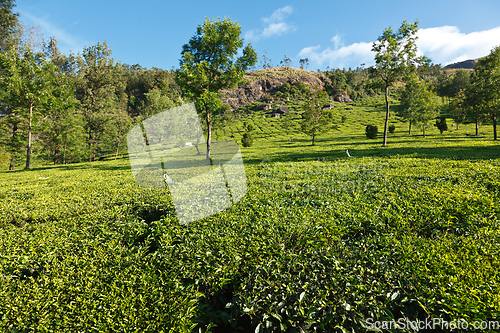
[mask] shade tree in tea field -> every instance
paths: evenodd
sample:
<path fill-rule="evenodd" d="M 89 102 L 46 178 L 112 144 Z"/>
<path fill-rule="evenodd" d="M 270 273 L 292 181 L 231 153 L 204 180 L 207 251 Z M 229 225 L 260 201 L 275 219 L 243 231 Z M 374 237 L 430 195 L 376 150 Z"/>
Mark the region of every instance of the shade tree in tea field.
<path fill-rule="evenodd" d="M 385 95 L 386 113 L 384 129 L 383 146 L 387 146 L 387 138 L 390 110 L 390 106 L 389 97 L 391 88 L 406 75 L 415 71 L 417 66 L 428 61 L 426 58 L 417 56 L 417 46 L 416 44 L 418 28 L 418 21 L 411 23 L 404 21 L 399 29 L 395 31 L 390 27 L 384 30 L 382 35 L 373 43 L 372 50 L 375 54 L 375 65 L 370 68 L 370 77 L 372 80 L 373 86 L 378 87 L 383 89 Z"/>
<path fill-rule="evenodd" d="M 240 38 L 241 28 L 238 23 L 234 22 L 227 18 L 223 20 L 211 20 L 207 18 L 203 24 L 198 26 L 196 33 L 183 48 L 181 54 L 180 69 L 177 74 L 177 82 L 184 90 L 186 96 L 190 99 L 197 100 L 202 99 L 202 102 L 198 102 L 197 106 L 203 106 L 198 111 L 206 123 L 207 139 L 207 159 L 210 159 L 211 135 L 214 119 L 222 114 L 217 100 L 219 96 L 219 90 L 231 88 L 242 82 L 244 73 L 257 62 L 257 55 L 250 43 L 242 49 L 244 39 Z M 235 58 L 240 50 L 242 55 Z"/>
<path fill-rule="evenodd" d="M 316 137 L 321 134 L 326 132 L 335 127 L 333 116 L 333 111 L 322 107 L 329 102 L 328 94 L 323 89 L 310 93 L 310 97 L 303 104 L 304 113 L 302 115 L 303 119 L 301 125 L 301 131 L 312 138 L 312 144 L 314 147 Z"/>
<path fill-rule="evenodd" d="M 438 106 L 439 105 L 436 94 L 431 91 L 427 83 L 419 80 L 418 76 L 415 74 L 411 74 L 406 77 L 406 84 L 400 93 L 400 99 L 402 108 L 397 114 L 409 121 L 409 134 L 411 134 L 412 124 L 419 123 L 422 125 L 423 135 L 425 138 L 425 129 L 429 121 L 437 116 L 439 111 Z"/>

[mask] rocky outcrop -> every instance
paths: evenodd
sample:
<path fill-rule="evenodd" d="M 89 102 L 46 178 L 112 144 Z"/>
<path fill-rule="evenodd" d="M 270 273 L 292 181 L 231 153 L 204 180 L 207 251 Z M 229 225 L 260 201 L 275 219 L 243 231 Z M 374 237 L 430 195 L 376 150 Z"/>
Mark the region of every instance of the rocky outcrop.
<path fill-rule="evenodd" d="M 272 117 L 279 117 L 282 115 L 287 114 L 290 112 L 287 106 L 281 106 L 276 109 L 270 112 L 265 113 L 269 115 Z"/>
<path fill-rule="evenodd" d="M 310 71 L 285 68 L 280 72 L 280 68 L 274 68 L 270 71 L 266 72 L 260 71 L 254 75 L 251 74 L 246 77 L 248 83 L 242 86 L 232 90 L 224 90 L 220 92 L 226 96 L 222 98 L 223 103 L 229 106 L 233 110 L 254 102 L 261 102 L 265 101 L 267 97 L 275 93 L 285 82 L 294 85 L 300 81 L 309 85 L 313 88 L 322 89 L 325 85 L 325 77 Z"/>
<path fill-rule="evenodd" d="M 349 95 L 335 95 L 334 97 L 334 101 L 340 102 L 343 103 L 347 103 L 352 102 L 352 100 Z"/>

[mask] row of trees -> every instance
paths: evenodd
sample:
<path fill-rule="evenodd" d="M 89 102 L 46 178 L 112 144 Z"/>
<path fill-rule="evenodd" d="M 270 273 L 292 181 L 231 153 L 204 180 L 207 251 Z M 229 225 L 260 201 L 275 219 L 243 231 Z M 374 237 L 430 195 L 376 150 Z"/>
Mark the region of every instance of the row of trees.
<path fill-rule="evenodd" d="M 10 159 L 10 169 L 14 168 L 16 161 L 26 146 L 26 168 L 30 167 L 33 141 L 36 141 L 36 147 L 39 152 L 43 152 L 56 164 L 84 160 L 93 161 L 99 153 L 114 152 L 116 157 L 123 148 L 125 137 L 133 123 L 181 103 L 182 99 L 170 72 L 157 69 L 148 70 L 137 66 L 122 65 L 111 58 L 111 50 L 105 42 L 84 49 L 81 55 L 64 56 L 58 51 L 56 39 L 51 39 L 42 52 L 36 52 L 28 47 L 24 47 L 20 50 L 14 46 L 0 54 L 0 86 L 1 116 L 0 120 L 1 144 Z"/>
<path fill-rule="evenodd" d="M 422 56 L 417 56 L 417 48 L 416 44 L 418 27 L 418 21 L 411 24 L 405 21 L 396 32 L 391 28 L 385 29 L 383 33 L 373 45 L 372 50 L 375 54 L 375 65 L 369 69 L 370 86 L 381 88 L 385 93 L 386 107 L 383 146 L 387 145 L 387 135 L 390 112 L 390 89 L 402 83 L 403 87 L 399 89 L 398 94 L 403 108 L 398 114 L 409 120 L 409 133 L 413 123 L 422 123 L 423 133 L 425 137 L 425 128 L 429 121 L 437 117 L 440 111 L 437 95 L 448 99 L 449 105 L 445 110 L 451 113 L 457 125 L 473 118 L 476 124 L 476 135 L 478 135 L 478 126 L 481 121 L 489 118 L 493 125 L 493 138 L 497 141 L 497 111 L 499 106 L 500 84 L 500 47 L 495 47 L 488 56 L 480 59 L 477 63 L 471 76 L 465 71 L 459 71 L 452 75 L 448 76 L 437 66 L 430 66 L 430 60 Z M 439 120 L 436 124 L 444 129 L 444 123 Z"/>
<path fill-rule="evenodd" d="M 67 56 L 60 53 L 55 39 L 51 38 L 48 43 L 37 43 L 36 34 L 20 35 L 17 14 L 12 12 L 13 0 L 0 0 L 2 18 L 0 52 L 0 144 L 10 159 L 11 170 L 25 148 L 26 168 L 30 168 L 33 143 L 55 163 L 83 160 L 93 161 L 104 153 L 114 152 L 116 158 L 123 147 L 128 130 L 136 123 L 159 112 L 188 101 L 194 101 L 204 123 L 207 136 L 207 160 L 210 156 L 211 134 L 213 127 L 224 114 L 226 109 L 220 99 L 220 90 L 231 88 L 242 82 L 243 76 L 257 61 L 257 54 L 250 44 L 244 46 L 240 26 L 229 19 L 206 20 L 182 49 L 179 69 L 170 71 L 154 68 L 149 70 L 137 65 L 132 66 L 115 62 L 111 55 L 111 50 L 105 42 L 84 49 L 81 54 Z M 427 58 L 417 56 L 416 42 L 417 22 L 410 24 L 404 21 L 399 30 L 387 29 L 373 46 L 376 65 L 367 69 L 345 70 L 330 70 L 324 73 L 332 82 L 325 91 L 313 93 L 306 98 L 303 130 L 313 137 L 331 126 L 331 112 L 320 109 L 330 95 L 349 92 L 356 98 L 375 93 L 379 89 L 384 90 L 387 106 L 383 145 L 387 144 L 387 135 L 391 89 L 404 83 L 398 94 L 404 108 L 399 114 L 409 120 L 410 132 L 412 123 L 425 123 L 437 115 L 437 94 L 448 97 L 450 112 L 457 116 L 476 114 L 478 120 L 487 113 L 493 122 L 496 140 L 496 109 L 498 105 L 499 50 L 495 49 L 490 56 L 479 61 L 469 81 L 461 71 L 448 78 L 437 66 L 430 66 Z M 304 95 L 304 91 L 295 87 L 284 87 L 280 93 Z"/>
<path fill-rule="evenodd" d="M 173 72 L 154 68 L 149 70 L 138 65 L 132 66 L 115 62 L 111 55 L 111 50 L 105 42 L 86 48 L 79 54 L 63 55 L 58 49 L 55 37 L 46 43 L 34 27 L 26 27 L 19 23 L 18 14 L 13 12 L 14 0 L 0 0 L 0 138 L 0 160 L 10 160 L 9 169 L 13 169 L 24 154 L 26 168 L 30 168 L 32 152 L 42 153 L 55 164 L 86 160 L 92 161 L 105 153 L 114 153 L 116 157 L 124 148 L 126 135 L 133 124 L 156 113 L 182 103 L 181 93 L 175 82 Z"/>

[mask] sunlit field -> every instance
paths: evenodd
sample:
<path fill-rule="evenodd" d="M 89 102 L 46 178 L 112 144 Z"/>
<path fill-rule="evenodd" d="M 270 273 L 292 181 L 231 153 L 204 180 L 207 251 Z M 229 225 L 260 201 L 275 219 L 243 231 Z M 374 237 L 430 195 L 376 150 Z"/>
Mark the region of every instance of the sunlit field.
<path fill-rule="evenodd" d="M 242 112 L 224 129 L 218 129 L 214 138 L 241 141 L 244 123 L 253 124 L 254 146 L 242 149 L 248 189 L 242 200 L 222 212 L 184 226 L 179 224 L 168 188 L 148 188 L 135 185 L 128 158 L 50 167 L 38 159 L 33 170 L 1 171 L 0 176 L 0 330 L 8 332 L 332 332 L 368 331 L 370 322 L 402 319 L 411 321 L 440 318 L 444 321 L 491 321 L 500 319 L 500 146 L 493 141 L 491 125 L 480 126 L 480 136 L 474 136 L 474 124 L 452 127 L 448 118 L 449 131 L 442 134 L 430 123 L 423 139 L 421 127 L 415 125 L 408 136 L 408 124 L 392 115 L 395 132 L 389 135 L 387 148 L 382 146 L 384 107 L 380 98 L 346 105 L 335 104 L 338 128 L 318 137 L 313 147 L 310 138 L 300 132 L 300 107 L 279 118 L 265 118 L 265 111 Z M 367 124 L 378 125 L 379 137 L 369 140 L 364 133 Z M 399 331 L 419 331 L 410 326 Z"/>

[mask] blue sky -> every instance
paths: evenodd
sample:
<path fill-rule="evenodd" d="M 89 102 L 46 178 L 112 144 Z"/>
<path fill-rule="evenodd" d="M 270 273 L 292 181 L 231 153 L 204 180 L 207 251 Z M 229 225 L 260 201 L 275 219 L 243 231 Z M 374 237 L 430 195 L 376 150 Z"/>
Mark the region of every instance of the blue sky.
<path fill-rule="evenodd" d="M 435 63 L 445 64 L 488 55 L 493 46 L 500 45 L 500 0 L 408 1 L 403 0 L 369 1 L 300 1 L 292 0 L 261 1 L 192 1 L 148 0 L 139 1 L 91 0 L 82 1 L 64 0 L 17 0 L 15 11 L 19 12 L 22 23 L 38 25 L 45 39 L 55 35 L 61 51 L 66 54 L 81 52 L 84 48 L 106 40 L 113 52 L 112 57 L 117 61 L 129 64 L 139 64 L 144 67 L 169 69 L 178 67 L 182 45 L 187 43 L 196 30 L 197 25 L 202 24 L 206 17 L 211 19 L 228 17 L 240 24 L 245 42 L 251 42 L 261 59 L 264 52 L 274 65 L 278 65 L 285 55 L 292 59 L 292 66 L 299 67 L 300 58 L 309 58 L 308 69 L 345 68 L 373 64 L 372 44 L 386 27 L 392 26 L 397 29 L 404 20 L 411 22 L 419 19 L 419 51 L 430 58 Z"/>

